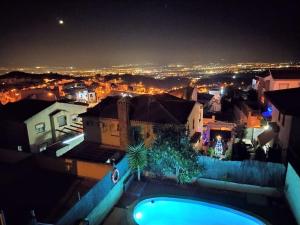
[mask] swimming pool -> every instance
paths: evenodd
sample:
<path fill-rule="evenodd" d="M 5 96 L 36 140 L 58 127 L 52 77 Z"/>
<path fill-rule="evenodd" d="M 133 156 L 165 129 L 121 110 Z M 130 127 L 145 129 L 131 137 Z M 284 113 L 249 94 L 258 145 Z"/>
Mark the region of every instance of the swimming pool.
<path fill-rule="evenodd" d="M 143 225 L 213 225 L 265 225 L 268 223 L 242 212 L 215 204 L 199 201 L 180 198 L 168 197 L 156 197 L 145 199 L 136 204 L 133 210 L 133 218 L 136 224 Z"/>

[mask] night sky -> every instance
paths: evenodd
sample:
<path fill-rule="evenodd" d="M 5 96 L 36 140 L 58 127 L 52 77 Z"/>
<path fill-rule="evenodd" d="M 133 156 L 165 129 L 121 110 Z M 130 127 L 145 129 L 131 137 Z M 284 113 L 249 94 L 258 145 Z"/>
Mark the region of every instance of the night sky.
<path fill-rule="evenodd" d="M 296 60 L 300 60 L 300 1 L 241 1 L 215 0 L 204 1 L 148 0 L 90 1 L 86 0 L 76 1 L 51 1 L 43 0 L 37 1 L 25 0 L 23 1 L 8 1 L 1 3 L 0 28 L 0 66 L 38 66 L 42 65 L 61 66 L 97 67 L 128 63 L 154 63 L 158 64 L 175 63 L 205 63 L 214 62 L 229 63 L 255 61 L 274 62 Z M 65 24 L 59 24 L 59 20 L 63 20 Z"/>

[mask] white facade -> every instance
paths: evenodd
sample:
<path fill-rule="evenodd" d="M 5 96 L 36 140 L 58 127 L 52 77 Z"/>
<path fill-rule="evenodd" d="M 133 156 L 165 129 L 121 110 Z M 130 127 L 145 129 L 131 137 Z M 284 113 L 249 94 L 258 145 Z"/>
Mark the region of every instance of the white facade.
<path fill-rule="evenodd" d="M 25 121 L 24 122 L 26 126 L 27 130 L 29 143 L 31 152 L 38 152 L 42 151 L 46 149 L 48 145 L 57 141 L 68 134 L 77 133 L 74 131 L 80 132 L 80 129 L 76 128 L 81 121 L 81 118 L 78 117 L 79 114 L 86 112 L 86 106 L 64 103 L 56 102 L 33 116 Z"/>
<path fill-rule="evenodd" d="M 290 137 L 291 128 L 292 122 L 292 116 L 288 115 L 285 115 L 281 113 L 280 112 L 273 104 L 272 106 L 272 122 L 276 122 L 279 128 L 278 139 L 280 145 L 283 149 L 287 149 L 289 143 Z"/>

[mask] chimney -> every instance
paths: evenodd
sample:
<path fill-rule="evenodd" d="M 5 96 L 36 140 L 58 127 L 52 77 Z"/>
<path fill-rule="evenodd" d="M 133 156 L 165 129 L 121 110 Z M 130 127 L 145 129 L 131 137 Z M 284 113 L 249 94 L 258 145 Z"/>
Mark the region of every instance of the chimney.
<path fill-rule="evenodd" d="M 117 103 L 118 117 L 119 122 L 120 142 L 120 148 L 123 150 L 127 150 L 127 148 L 130 143 L 130 121 L 129 117 L 130 103 L 130 97 L 123 97 L 119 99 Z"/>

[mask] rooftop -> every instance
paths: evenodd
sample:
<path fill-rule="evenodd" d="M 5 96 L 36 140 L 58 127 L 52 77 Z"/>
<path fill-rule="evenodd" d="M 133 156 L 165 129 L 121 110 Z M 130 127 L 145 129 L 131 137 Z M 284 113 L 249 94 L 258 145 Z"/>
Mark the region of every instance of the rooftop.
<path fill-rule="evenodd" d="M 300 101 L 296 101 L 300 98 L 300 88 L 294 88 L 290 89 L 286 89 L 273 91 L 266 92 L 264 93 L 265 95 L 276 108 L 282 113 L 288 115 L 300 116 Z"/>
<path fill-rule="evenodd" d="M 264 72 L 257 76 L 260 77 L 266 77 L 270 75 L 275 79 L 300 79 L 300 69 L 298 68 L 292 68 L 288 69 L 275 69 L 269 70 Z"/>
<path fill-rule="evenodd" d="M 195 102 L 181 99 L 168 94 L 160 94 L 158 95 L 141 95 L 129 98 L 129 118 L 132 120 L 149 122 L 154 123 L 169 123 L 182 124 L 186 123 L 189 115 L 195 104 Z M 80 115 L 84 117 L 87 116 L 118 119 L 117 108 L 117 101 L 123 97 L 119 96 L 109 96 L 100 103 L 93 108 L 89 110 L 85 113 Z"/>
<path fill-rule="evenodd" d="M 103 147 L 96 143 L 88 142 L 82 142 L 82 143 L 78 145 L 74 148 L 62 156 L 62 157 L 66 158 L 75 159 L 92 162 L 101 163 L 106 163 L 108 159 L 112 159 L 113 158 L 115 159 L 115 163 L 117 163 L 122 159 L 125 154 L 125 152 L 120 150 L 107 148 Z"/>
<path fill-rule="evenodd" d="M 56 102 L 50 101 L 46 101 L 29 99 L 25 99 L 20 101 L 12 103 L 9 103 L 4 106 L 0 108 L 0 117 L 1 119 L 18 121 L 24 121 L 30 118 L 41 111 L 45 109 L 51 105 L 55 103 Z"/>

